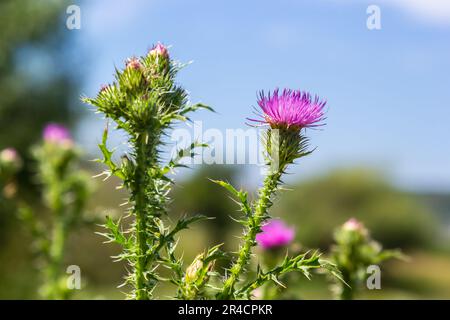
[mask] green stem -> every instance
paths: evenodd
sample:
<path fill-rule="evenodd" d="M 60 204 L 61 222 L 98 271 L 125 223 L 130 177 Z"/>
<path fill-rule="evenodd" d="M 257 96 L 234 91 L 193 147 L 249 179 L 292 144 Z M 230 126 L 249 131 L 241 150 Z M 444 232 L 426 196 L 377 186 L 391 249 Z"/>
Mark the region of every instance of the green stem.
<path fill-rule="evenodd" d="M 339 297 L 337 297 L 341 300 L 353 300 L 354 298 L 354 291 L 355 285 L 351 279 L 350 276 L 348 276 L 346 272 L 343 272 L 343 277 L 344 281 L 348 284 L 348 287 L 345 283 L 341 282 L 340 285 Z"/>
<path fill-rule="evenodd" d="M 250 260 L 252 247 L 256 245 L 255 241 L 257 233 L 259 233 L 261 225 L 268 218 L 267 213 L 268 208 L 272 205 L 271 198 L 272 194 L 276 191 L 282 170 L 275 172 L 273 172 L 266 176 L 263 186 L 259 192 L 259 198 L 255 208 L 255 212 L 253 216 L 249 217 L 246 230 L 243 239 L 243 244 L 239 252 L 238 258 L 230 269 L 230 274 L 224 284 L 222 290 L 218 296 L 219 299 L 234 299 L 234 289 L 235 285 L 239 280 L 240 275 L 243 273 Z"/>
<path fill-rule="evenodd" d="M 49 268 L 48 281 L 49 289 L 47 294 L 47 298 L 52 299 L 63 299 L 64 295 L 60 287 L 60 279 L 63 256 L 66 236 L 66 229 L 61 220 L 56 221 L 54 226 L 51 245 L 50 250 L 50 255 Z"/>
<path fill-rule="evenodd" d="M 134 269 L 135 289 L 135 296 L 136 300 L 147 300 L 149 299 L 146 288 L 146 279 L 145 275 L 146 265 L 146 259 L 148 247 L 147 238 L 147 230 L 146 193 L 146 147 L 146 135 L 140 135 L 137 140 L 136 151 L 136 167 L 133 192 L 135 203 L 134 211 L 136 219 L 135 229 L 136 239 L 137 258 Z"/>
<path fill-rule="evenodd" d="M 62 199 L 62 194 L 59 178 L 57 178 L 52 180 L 49 191 L 50 197 L 50 206 L 54 216 L 54 221 L 50 246 L 49 251 L 49 261 L 46 284 L 47 285 L 46 296 L 47 299 L 64 299 L 65 297 L 64 292 L 60 286 L 60 280 L 65 244 L 67 235 L 66 232 L 67 230 L 63 214 L 64 210 Z"/>

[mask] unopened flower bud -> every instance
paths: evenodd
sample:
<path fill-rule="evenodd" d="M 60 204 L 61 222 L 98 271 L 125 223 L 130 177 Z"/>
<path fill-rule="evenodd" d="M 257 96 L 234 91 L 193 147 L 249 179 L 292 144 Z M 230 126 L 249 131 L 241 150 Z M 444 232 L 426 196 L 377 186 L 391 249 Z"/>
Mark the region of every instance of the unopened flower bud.
<path fill-rule="evenodd" d="M 100 88 L 100 92 L 103 92 L 107 90 L 109 86 L 106 84 L 102 84 Z"/>
<path fill-rule="evenodd" d="M 158 43 L 150 50 L 149 54 L 153 56 L 160 56 L 166 58 L 170 57 L 168 52 L 167 47 L 160 43 Z"/>
<path fill-rule="evenodd" d="M 134 57 L 127 59 L 126 63 L 126 67 L 127 69 L 130 68 L 137 70 L 139 70 L 141 67 L 142 66 L 138 58 Z"/>
<path fill-rule="evenodd" d="M 15 163 L 20 162 L 20 159 L 17 152 L 14 148 L 6 148 L 0 152 L 0 161 L 6 163 Z"/>
<path fill-rule="evenodd" d="M 13 148 L 6 148 L 0 152 L 0 163 L 13 170 L 13 172 L 19 170 L 22 166 L 22 160 L 17 151 Z"/>
<path fill-rule="evenodd" d="M 342 229 L 348 231 L 352 231 L 357 232 L 363 235 L 367 235 L 369 233 L 368 232 L 363 223 L 354 218 L 351 218 L 343 224 Z"/>
<path fill-rule="evenodd" d="M 195 258 L 193 262 L 186 270 L 185 279 L 187 283 L 195 282 L 198 278 L 198 274 L 203 267 L 203 254 L 200 254 Z"/>

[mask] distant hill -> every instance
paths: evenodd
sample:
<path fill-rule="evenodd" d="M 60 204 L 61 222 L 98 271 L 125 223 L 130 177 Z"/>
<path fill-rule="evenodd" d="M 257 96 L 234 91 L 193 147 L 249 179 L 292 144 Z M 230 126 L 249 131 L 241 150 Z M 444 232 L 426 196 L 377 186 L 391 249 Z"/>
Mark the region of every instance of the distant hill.
<path fill-rule="evenodd" d="M 450 227 L 450 194 L 446 193 L 427 193 L 423 194 L 416 194 L 415 196 L 425 204 L 429 206 L 439 217 L 445 223 Z"/>

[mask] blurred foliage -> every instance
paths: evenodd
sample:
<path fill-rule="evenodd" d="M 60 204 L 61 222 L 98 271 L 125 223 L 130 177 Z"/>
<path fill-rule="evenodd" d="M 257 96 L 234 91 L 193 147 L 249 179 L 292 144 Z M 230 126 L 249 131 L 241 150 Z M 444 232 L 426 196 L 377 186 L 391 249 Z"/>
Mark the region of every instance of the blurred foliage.
<path fill-rule="evenodd" d="M 63 50 L 65 43 L 64 36 L 68 34 L 63 21 L 67 1 L 46 0 L 42 1 L 24 0 L 20 1 L 12 0 L 1 0 L 0 5 L 0 68 L 0 135 L 0 147 L 14 146 L 22 153 L 26 152 L 31 144 L 36 141 L 44 124 L 50 120 L 62 122 L 68 122 L 72 115 L 69 106 L 71 101 L 76 94 L 76 75 L 73 70 L 80 69 L 72 67 Z"/>
<path fill-rule="evenodd" d="M 81 153 L 71 140 L 63 140 L 59 141 L 47 141 L 34 147 L 33 154 L 39 164 L 38 176 L 43 192 L 43 202 L 51 213 L 50 222 L 44 221 L 28 206 L 22 206 L 20 213 L 20 218 L 28 229 L 34 240 L 31 247 L 37 257 L 41 277 L 44 281 L 41 290 L 41 295 L 46 299 L 66 299 L 74 292 L 67 288 L 64 260 L 69 234 L 83 226 L 92 224 L 92 219 L 85 217 L 85 207 L 92 190 L 92 181 L 89 175 L 78 168 Z"/>
<path fill-rule="evenodd" d="M 399 247 L 403 249 L 414 247 L 427 247 L 435 244 L 439 230 L 437 219 L 429 208 L 416 199 L 415 195 L 406 193 L 395 188 L 378 172 L 362 169 L 349 169 L 336 171 L 322 177 L 312 179 L 303 183 L 287 186 L 293 190 L 283 193 L 276 203 L 274 208 L 277 215 L 283 217 L 292 224 L 296 225 L 298 238 L 302 243 L 308 246 L 326 248 L 331 244 L 334 227 L 341 224 L 349 218 L 354 217 L 364 222 L 371 231 L 374 238 L 378 240 L 386 247 Z"/>
<path fill-rule="evenodd" d="M 175 187 L 171 198 L 176 199 L 171 205 L 170 209 L 173 215 L 178 216 L 186 214 L 189 215 L 200 214 L 215 218 L 203 223 L 207 226 L 208 233 L 211 241 L 210 245 L 215 245 L 226 241 L 232 228 L 238 226 L 229 218 L 238 212 L 238 207 L 230 197 L 228 192 L 223 188 L 221 188 L 208 179 L 227 181 L 236 185 L 240 171 L 235 166 L 217 165 L 211 165 L 209 166 L 203 166 L 196 170 L 190 178 L 184 181 L 180 181 Z M 226 250 L 235 249 L 229 242 L 224 244 Z"/>
<path fill-rule="evenodd" d="M 79 94 L 77 88 L 80 78 L 81 66 L 74 67 L 75 61 L 67 50 L 69 32 L 65 26 L 65 10 L 69 2 L 65 0 L 44 0 L 40 1 L 28 0 L 1 0 L 0 6 L 0 148 L 15 147 L 23 159 L 23 167 L 17 178 L 18 186 L 17 197 L 31 201 L 37 200 L 32 180 L 34 164 L 28 151 L 30 146 L 40 139 L 43 126 L 50 121 L 55 121 L 71 124 L 75 123 L 77 113 L 70 106 Z M 4 239 L 0 256 L 0 290 L 9 296 L 26 297 L 30 289 L 34 287 L 34 276 L 26 272 L 30 258 L 25 253 L 29 244 L 30 239 L 19 231 L 20 227 L 14 217 L 15 206 L 3 204 L 0 208 L 0 233 Z M 10 275 L 11 270 L 23 274 L 15 281 Z"/>
<path fill-rule="evenodd" d="M 362 285 L 366 279 L 369 280 L 367 271 L 369 266 L 378 267 L 378 272 L 381 263 L 387 260 L 395 258 L 400 259 L 404 258 L 400 250 L 383 250 L 382 246 L 376 241 L 372 239 L 369 232 L 362 223 L 352 218 L 335 230 L 334 235 L 335 243 L 331 249 L 331 254 L 332 260 L 337 266 L 342 273 L 343 278 L 345 282 L 335 282 L 334 292 L 337 298 L 348 300 L 353 299 L 356 292 Z M 375 285 L 381 288 L 381 274 L 379 274 L 379 281 L 375 281 Z"/>

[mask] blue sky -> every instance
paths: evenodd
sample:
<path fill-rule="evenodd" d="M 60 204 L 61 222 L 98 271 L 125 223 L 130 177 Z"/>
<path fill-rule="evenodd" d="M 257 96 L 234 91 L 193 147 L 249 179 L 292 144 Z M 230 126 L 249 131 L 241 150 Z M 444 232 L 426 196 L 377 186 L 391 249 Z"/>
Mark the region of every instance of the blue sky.
<path fill-rule="evenodd" d="M 339 167 L 367 165 L 380 168 L 399 185 L 414 190 L 450 190 L 450 127 L 448 123 L 450 116 L 450 2 L 443 0 L 383 0 L 367 2 L 363 0 L 267 1 L 179 1 L 98 0 L 81 2 L 82 30 L 71 31 L 76 41 L 77 49 L 86 59 L 89 69 L 83 89 L 83 94 L 94 95 L 101 84 L 112 80 L 113 65 L 121 66 L 127 56 L 144 54 L 157 40 L 172 45 L 171 55 L 180 61 L 195 61 L 180 74 L 179 81 L 190 91 L 192 102 L 201 101 L 211 105 L 217 110 L 217 114 L 199 113 L 193 118 L 203 121 L 206 128 L 245 128 L 245 118 L 251 116 L 257 91 L 283 87 L 298 88 L 316 93 L 328 100 L 327 126 L 322 131 L 309 131 L 313 145 L 318 147 L 315 153 L 293 169 L 295 179 L 313 175 Z M 95 135 L 99 139 L 104 122 L 98 117 L 92 116 L 79 127 L 79 139 L 95 149 Z M 369 4 L 380 5 L 382 30 L 370 31 L 366 28 L 366 9 Z"/>

